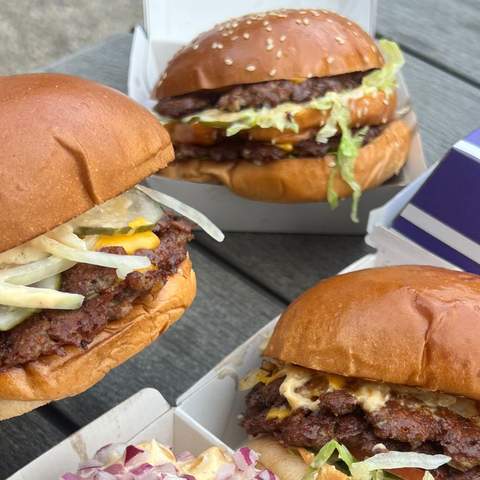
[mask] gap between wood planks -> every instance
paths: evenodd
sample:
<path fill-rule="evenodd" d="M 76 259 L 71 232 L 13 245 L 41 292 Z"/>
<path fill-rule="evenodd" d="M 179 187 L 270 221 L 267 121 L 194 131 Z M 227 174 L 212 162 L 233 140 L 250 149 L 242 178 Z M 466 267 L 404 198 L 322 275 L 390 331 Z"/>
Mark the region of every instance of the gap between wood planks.
<path fill-rule="evenodd" d="M 480 81 L 476 79 L 464 74 L 457 71 L 444 63 L 429 57 L 421 52 L 400 42 L 396 41 L 396 42 L 403 51 L 431 66 L 440 70 L 476 88 L 480 89 Z M 378 39 L 384 38 L 389 39 L 390 37 L 381 33 L 382 32 L 377 32 L 376 37 Z"/>

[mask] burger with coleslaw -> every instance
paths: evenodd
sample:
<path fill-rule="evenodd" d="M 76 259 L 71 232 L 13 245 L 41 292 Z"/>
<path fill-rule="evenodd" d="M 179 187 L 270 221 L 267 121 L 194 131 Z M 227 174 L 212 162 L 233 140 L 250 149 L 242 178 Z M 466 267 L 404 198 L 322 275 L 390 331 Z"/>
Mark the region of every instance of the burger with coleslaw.
<path fill-rule="evenodd" d="M 0 418 L 4 419 L 26 412 L 49 402 L 80 393 L 99 381 L 107 372 L 147 346 L 183 314 L 195 297 L 195 277 L 187 251 L 193 221 L 221 241 L 222 233 L 200 213 L 170 197 L 137 184 L 150 174 L 163 168 L 174 158 L 168 133 L 151 114 L 119 92 L 80 78 L 54 74 L 31 74 L 0 78 L 0 206 L 1 233 L 0 240 Z"/>
<path fill-rule="evenodd" d="M 412 130 L 403 120 L 396 118 L 396 74 L 404 62 L 402 54 L 395 42 L 381 40 L 379 45 L 355 23 L 333 12 L 315 9 L 297 10 L 290 9 L 251 14 L 226 21 L 203 33 L 183 48 L 172 58 L 155 88 L 156 110 L 171 135 L 177 159 L 159 174 L 175 179 L 223 184 L 239 195 L 255 200 L 286 203 L 328 201 L 333 208 L 341 198 L 353 196 L 352 219 L 357 220 L 357 204 L 363 190 L 378 186 L 400 171 L 407 158 Z"/>
<path fill-rule="evenodd" d="M 249 390 L 242 425 L 254 438 L 247 444 L 261 455 L 261 462 L 283 480 L 374 480 L 382 478 L 410 480 L 478 480 L 480 476 L 480 346 L 477 333 L 480 322 L 480 277 L 473 274 L 425 266 L 398 266 L 370 269 L 341 275 L 322 281 L 295 300 L 282 315 L 264 351 L 265 359 L 263 365 L 244 379 L 242 387 Z"/>

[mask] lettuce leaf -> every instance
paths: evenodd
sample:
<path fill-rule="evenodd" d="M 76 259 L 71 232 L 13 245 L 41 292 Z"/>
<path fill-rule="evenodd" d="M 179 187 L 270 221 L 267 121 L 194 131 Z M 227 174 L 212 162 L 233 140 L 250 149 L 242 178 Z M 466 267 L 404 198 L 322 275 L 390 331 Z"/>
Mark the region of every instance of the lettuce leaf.
<path fill-rule="evenodd" d="M 364 77 L 362 81 L 362 87 L 367 88 L 374 88 L 383 91 L 390 91 L 396 88 L 396 76 L 397 74 L 404 64 L 404 58 L 400 49 L 396 43 L 382 38 L 379 42 L 379 46 L 385 60 L 384 66 L 380 69 L 374 71 Z"/>
<path fill-rule="evenodd" d="M 331 440 L 321 448 L 310 465 L 308 471 L 302 480 L 315 480 L 317 472 L 326 464 L 337 464 L 340 460 L 347 469 L 353 480 L 383 480 L 395 478 L 396 476 L 384 471 L 399 468 L 418 468 L 426 470 L 422 480 L 433 480 L 433 476 L 427 471 L 436 469 L 443 465 L 447 464 L 452 458 L 444 455 L 431 455 L 414 452 L 400 452 L 394 451 L 378 454 L 358 463 L 346 447 L 335 440 Z"/>

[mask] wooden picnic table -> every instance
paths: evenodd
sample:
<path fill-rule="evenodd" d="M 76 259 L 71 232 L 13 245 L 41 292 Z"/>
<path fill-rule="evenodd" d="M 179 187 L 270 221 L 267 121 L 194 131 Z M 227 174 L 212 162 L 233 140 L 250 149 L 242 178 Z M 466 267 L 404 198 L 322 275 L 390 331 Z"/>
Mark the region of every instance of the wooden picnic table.
<path fill-rule="evenodd" d="M 224 243 L 218 244 L 200 233 L 189 249 L 198 279 L 198 294 L 193 306 L 179 322 L 149 348 L 112 372 L 98 385 L 81 395 L 49 405 L 29 414 L 0 424 L 0 478 L 5 478 L 82 426 L 94 419 L 143 387 L 154 386 L 173 404 L 176 398 L 227 354 L 285 308 L 298 294 L 319 280 L 335 273 L 368 251 L 362 236 L 292 235 L 236 233 L 228 234 Z M 466 0 L 462 2 L 425 0 L 421 2 L 398 0 L 394 2 L 379 1 L 378 34 L 398 41 L 405 52 L 407 62 L 404 72 L 418 117 L 427 161 L 432 162 L 442 157 L 450 145 L 480 125 L 480 82 L 477 75 L 480 70 L 480 11 L 477 0 Z M 118 34 L 101 43 L 56 62 L 44 70 L 75 74 L 102 82 L 125 92 L 132 35 Z"/>

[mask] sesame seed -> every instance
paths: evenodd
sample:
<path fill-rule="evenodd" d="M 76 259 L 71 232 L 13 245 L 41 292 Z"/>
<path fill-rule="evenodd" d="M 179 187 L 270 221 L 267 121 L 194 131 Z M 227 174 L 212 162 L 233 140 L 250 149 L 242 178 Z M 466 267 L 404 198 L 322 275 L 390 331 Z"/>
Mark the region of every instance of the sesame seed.
<path fill-rule="evenodd" d="M 238 21 L 237 23 L 236 21 L 232 23 L 232 27 L 234 28 L 238 27 Z"/>
<path fill-rule="evenodd" d="M 387 122 L 387 118 L 385 117 L 383 118 L 382 118 L 381 122 L 384 124 L 388 123 Z"/>
<path fill-rule="evenodd" d="M 269 51 L 273 49 L 274 47 L 273 40 L 270 38 L 268 38 L 266 42 L 266 47 L 267 51 Z"/>
<path fill-rule="evenodd" d="M 364 62 L 369 62 L 369 57 L 367 55 L 363 55 L 363 58 Z"/>
<path fill-rule="evenodd" d="M 228 57 L 224 59 L 224 63 L 229 66 L 233 64 L 233 60 L 230 58 Z"/>
<path fill-rule="evenodd" d="M 320 13 L 319 12 L 315 10 L 311 10 L 310 12 L 312 12 L 310 13 L 316 17 L 320 16 Z"/>
<path fill-rule="evenodd" d="M 370 47 L 372 52 L 375 53 L 376 53 L 376 47 L 374 45 L 370 45 L 372 46 Z"/>
<path fill-rule="evenodd" d="M 246 32 L 244 33 L 243 34 L 243 38 L 247 40 L 248 39 L 250 38 L 250 34 Z"/>
<path fill-rule="evenodd" d="M 197 50 L 199 48 L 199 44 L 197 43 L 198 44 L 194 44 L 192 47 L 193 50 Z"/>
<path fill-rule="evenodd" d="M 221 49 L 223 48 L 223 44 L 218 42 L 213 42 L 211 46 L 213 50 L 214 49 Z"/>
<path fill-rule="evenodd" d="M 247 71 L 252 72 L 256 70 L 256 67 L 253 65 L 247 65 L 245 68 Z"/>
<path fill-rule="evenodd" d="M 280 42 L 284 42 L 286 39 L 286 35 L 282 35 L 281 37 L 280 35 Z"/>
<path fill-rule="evenodd" d="M 280 50 L 278 50 L 276 54 L 276 58 L 279 59 L 282 57 L 282 51 Z"/>
<path fill-rule="evenodd" d="M 353 25 L 351 21 L 347 21 L 347 25 L 350 26 L 352 26 Z"/>
<path fill-rule="evenodd" d="M 246 24 L 249 25 L 253 24 L 252 23 L 252 21 L 250 20 L 246 20 Z"/>
<path fill-rule="evenodd" d="M 330 168 L 334 168 L 336 165 L 334 160 L 329 160 L 328 163 L 328 167 Z"/>
<path fill-rule="evenodd" d="M 269 75 L 273 77 L 277 72 L 277 70 L 276 69 L 272 69 L 269 73 Z"/>
<path fill-rule="evenodd" d="M 263 21 L 263 25 L 265 26 L 269 25 L 270 22 L 268 20 L 264 20 L 266 21 Z"/>
<path fill-rule="evenodd" d="M 227 22 L 225 25 L 227 29 L 230 29 L 232 25 L 231 22 Z"/>
<path fill-rule="evenodd" d="M 227 34 L 231 35 L 232 34 L 235 32 L 231 29 L 230 28 L 227 32 Z"/>
<path fill-rule="evenodd" d="M 388 106 L 389 104 L 389 100 L 385 98 L 384 97 L 383 102 L 384 104 Z"/>
<path fill-rule="evenodd" d="M 265 27 L 265 29 L 267 32 L 271 32 L 272 31 L 272 27 L 269 25 Z"/>
<path fill-rule="evenodd" d="M 328 14 L 330 12 L 327 10 L 323 9 L 320 11 L 324 14 Z"/>
<path fill-rule="evenodd" d="M 327 18 L 326 21 L 329 23 L 333 23 L 333 20 L 331 18 Z"/>
<path fill-rule="evenodd" d="M 353 36 L 358 37 L 358 32 L 354 31 L 352 31 Z"/>
<path fill-rule="evenodd" d="M 307 79 L 308 77 L 309 79 L 313 77 L 313 74 L 312 73 L 308 73 L 307 75 Z"/>
<path fill-rule="evenodd" d="M 343 37 L 337 36 L 335 38 L 337 42 L 338 43 L 343 45 L 344 43 L 345 45 L 345 39 Z"/>
<path fill-rule="evenodd" d="M 222 36 L 224 37 L 228 37 L 229 36 L 228 33 L 224 32 L 222 32 Z"/>
<path fill-rule="evenodd" d="M 330 56 L 328 56 L 326 60 L 328 64 L 332 64 L 334 62 L 334 58 Z"/>
<path fill-rule="evenodd" d="M 224 26 L 222 25 L 221 24 L 218 28 L 218 29 L 220 32 L 224 30 Z"/>
<path fill-rule="evenodd" d="M 230 38 L 232 39 L 230 40 L 234 41 L 238 39 L 239 37 L 240 36 L 236 35 Z"/>
<path fill-rule="evenodd" d="M 304 25 L 309 25 L 310 22 L 308 18 L 303 18 L 302 20 Z"/>
<path fill-rule="evenodd" d="M 303 10 L 298 12 L 302 15 L 306 15 L 307 13 L 308 12 Z"/>
<path fill-rule="evenodd" d="M 301 19 L 296 19 L 296 23 L 299 25 L 303 24 L 302 23 Z"/>

